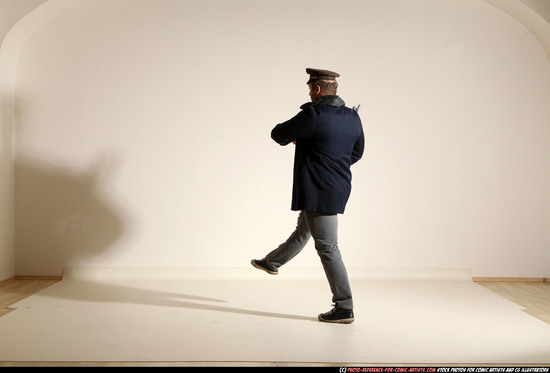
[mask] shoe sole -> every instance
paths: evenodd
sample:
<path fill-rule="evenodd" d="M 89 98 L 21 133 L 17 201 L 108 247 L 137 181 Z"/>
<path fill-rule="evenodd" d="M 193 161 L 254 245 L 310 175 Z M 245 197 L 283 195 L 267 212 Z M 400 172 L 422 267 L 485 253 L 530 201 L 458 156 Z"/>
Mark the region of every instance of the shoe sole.
<path fill-rule="evenodd" d="M 251 263 L 254 267 L 263 271 L 269 274 L 273 275 L 277 275 L 279 273 L 277 272 L 268 270 L 268 269 L 262 267 L 257 264 L 256 264 L 255 260 L 252 260 Z"/>
<path fill-rule="evenodd" d="M 329 320 L 325 319 L 320 315 L 318 315 L 318 317 L 319 321 L 323 322 L 332 323 L 349 324 L 353 322 L 354 322 L 354 318 L 350 318 L 333 320 Z"/>

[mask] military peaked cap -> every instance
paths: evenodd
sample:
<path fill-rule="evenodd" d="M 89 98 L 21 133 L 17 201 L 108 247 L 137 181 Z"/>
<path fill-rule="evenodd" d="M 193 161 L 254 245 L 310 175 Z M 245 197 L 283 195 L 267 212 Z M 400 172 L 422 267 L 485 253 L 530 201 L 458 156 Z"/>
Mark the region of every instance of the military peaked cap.
<path fill-rule="evenodd" d="M 341 75 L 337 73 L 332 71 L 327 70 L 323 70 L 310 68 L 306 68 L 306 73 L 310 75 L 308 82 L 305 84 L 308 84 L 315 80 L 334 80 Z"/>

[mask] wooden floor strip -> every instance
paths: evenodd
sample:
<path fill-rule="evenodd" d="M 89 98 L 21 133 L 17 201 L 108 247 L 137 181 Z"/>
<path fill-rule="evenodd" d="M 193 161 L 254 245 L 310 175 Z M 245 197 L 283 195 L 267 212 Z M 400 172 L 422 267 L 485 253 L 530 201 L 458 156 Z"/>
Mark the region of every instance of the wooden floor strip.
<path fill-rule="evenodd" d="M 527 282 L 546 283 L 550 283 L 550 279 L 548 278 L 535 278 L 513 277 L 473 277 L 473 281 L 476 282 Z"/>
<path fill-rule="evenodd" d="M 11 305 L 24 299 L 50 286 L 59 281 L 54 279 L 46 280 L 41 279 L 33 280 L 26 280 L 16 279 L 0 285 L 0 312 Z M 4 315 L 1 312 L 0 316 Z"/>
<path fill-rule="evenodd" d="M 549 324 L 550 324 L 550 282 L 515 282 L 511 281 L 505 282 L 494 282 L 478 282 L 478 284 L 500 295 L 525 308 L 524 311 L 529 314 Z"/>

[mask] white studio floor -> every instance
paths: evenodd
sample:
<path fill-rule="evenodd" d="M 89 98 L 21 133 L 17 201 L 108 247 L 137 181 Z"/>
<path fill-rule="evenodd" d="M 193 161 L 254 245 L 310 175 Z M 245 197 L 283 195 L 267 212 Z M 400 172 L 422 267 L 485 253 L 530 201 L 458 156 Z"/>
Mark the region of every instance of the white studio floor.
<path fill-rule="evenodd" d="M 354 296 L 356 322 L 348 325 L 320 323 L 316 315 L 331 308 L 329 288 L 321 269 L 281 269 L 279 276 L 271 276 L 251 267 L 240 269 L 202 269 L 186 270 L 164 269 L 68 269 L 64 271 L 63 280 L 12 306 L 15 310 L 0 318 L 0 361 L 107 362 L 183 362 L 314 363 L 372 365 L 418 365 L 550 364 L 550 325 L 522 311 L 521 307 L 473 282 L 469 273 L 463 271 L 386 273 L 369 270 L 349 270 Z"/>

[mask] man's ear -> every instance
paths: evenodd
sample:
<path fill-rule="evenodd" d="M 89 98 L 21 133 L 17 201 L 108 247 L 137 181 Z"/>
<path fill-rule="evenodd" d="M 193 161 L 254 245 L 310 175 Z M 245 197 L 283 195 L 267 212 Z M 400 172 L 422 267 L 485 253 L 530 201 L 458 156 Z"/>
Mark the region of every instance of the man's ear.
<path fill-rule="evenodd" d="M 311 88 L 313 88 L 313 92 L 317 95 L 319 95 L 320 94 L 322 89 L 321 89 L 320 85 L 316 84 Z"/>

